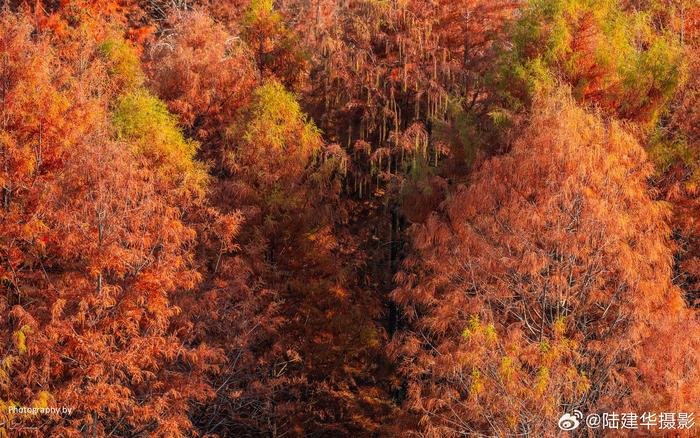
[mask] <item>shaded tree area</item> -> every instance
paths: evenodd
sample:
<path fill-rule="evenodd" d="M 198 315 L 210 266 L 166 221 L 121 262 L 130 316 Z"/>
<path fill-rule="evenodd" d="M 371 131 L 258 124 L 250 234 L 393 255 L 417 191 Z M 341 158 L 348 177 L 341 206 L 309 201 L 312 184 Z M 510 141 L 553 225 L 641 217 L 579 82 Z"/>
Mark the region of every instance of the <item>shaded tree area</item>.
<path fill-rule="evenodd" d="M 700 6 L 696 1 L 642 0 L 211 0 L 4 1 L 0 14 L 0 436 L 460 436 L 555 436 L 562 412 L 692 412 L 700 403 L 700 329 L 697 308 L 700 277 L 698 84 Z M 25 415 L 11 407 L 73 407 L 72 414 Z"/>

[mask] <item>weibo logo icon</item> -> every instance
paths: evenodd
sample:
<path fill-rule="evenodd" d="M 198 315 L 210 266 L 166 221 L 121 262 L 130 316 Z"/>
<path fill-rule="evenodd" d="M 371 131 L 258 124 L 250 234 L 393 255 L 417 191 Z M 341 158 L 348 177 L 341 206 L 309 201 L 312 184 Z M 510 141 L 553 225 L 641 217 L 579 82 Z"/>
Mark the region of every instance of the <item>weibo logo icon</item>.
<path fill-rule="evenodd" d="M 574 430 L 578 428 L 583 417 L 583 414 L 579 410 L 575 410 L 573 415 L 568 413 L 563 414 L 558 421 L 558 425 L 561 430 L 566 431 L 570 431 Z"/>

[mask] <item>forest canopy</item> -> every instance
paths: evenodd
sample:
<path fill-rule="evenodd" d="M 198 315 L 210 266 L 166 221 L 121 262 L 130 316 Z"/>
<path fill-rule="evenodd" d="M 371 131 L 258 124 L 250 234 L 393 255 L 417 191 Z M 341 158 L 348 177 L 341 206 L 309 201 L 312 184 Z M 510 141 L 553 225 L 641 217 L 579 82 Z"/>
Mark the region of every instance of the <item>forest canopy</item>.
<path fill-rule="evenodd" d="M 694 419 L 700 400 L 700 1 L 690 0 L 4 0 L 0 8 L 0 436 L 223 437 L 416 437 L 698 436 Z M 605 422 L 591 427 L 590 415 L 601 415 Z"/>

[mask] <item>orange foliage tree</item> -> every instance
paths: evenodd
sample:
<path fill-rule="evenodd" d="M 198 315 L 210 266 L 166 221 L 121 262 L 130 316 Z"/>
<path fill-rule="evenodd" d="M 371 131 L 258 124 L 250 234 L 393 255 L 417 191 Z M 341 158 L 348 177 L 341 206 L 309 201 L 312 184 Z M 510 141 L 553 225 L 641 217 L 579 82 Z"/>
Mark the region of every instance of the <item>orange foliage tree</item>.
<path fill-rule="evenodd" d="M 699 399 L 698 376 L 698 323 L 685 306 L 678 288 L 672 284 L 672 264 L 666 206 L 649 198 L 646 182 L 652 171 L 642 147 L 618 125 L 585 113 L 567 96 L 536 100 L 536 111 L 509 154 L 487 161 L 473 176 L 471 184 L 458 190 L 444 208 L 415 229 L 415 253 L 396 277 L 399 287 L 393 294 L 405 311 L 411 327 L 393 341 L 402 372 L 409 382 L 407 407 L 421 417 L 422 428 L 428 436 L 455 436 L 464 434 L 513 435 L 522 433 L 543 436 L 556 433 L 558 416 L 569 411 L 597 412 L 693 409 Z M 674 329 L 688 333 L 685 352 L 669 351 L 664 344 Z"/>
<path fill-rule="evenodd" d="M 180 122 L 192 136 L 203 143 L 205 156 L 212 151 L 209 146 L 219 144 L 222 140 L 221 136 L 241 107 L 248 102 L 253 88 L 260 80 L 253 60 L 253 54 L 239 36 L 232 34 L 203 11 L 171 15 L 172 30 L 159 39 L 149 50 L 150 67 L 149 77 L 153 88 L 168 104 L 169 109 L 179 116 Z"/>
<path fill-rule="evenodd" d="M 160 127 L 135 123 L 139 118 L 121 119 L 109 111 L 113 79 L 96 43 L 88 47 L 92 54 L 89 65 L 83 59 L 59 60 L 45 41 L 32 41 L 32 28 L 25 20 L 6 13 L 2 17 L 2 130 L 4 203 L 0 236 L 2 247 L 0 274 L 6 292 L 1 297 L 3 345 L 13 346 L 1 354 L 12 362 L 0 396 L 4 404 L 67 406 L 74 410 L 71 416 L 42 417 L 18 414 L 9 420 L 9 427 L 30 435 L 51 434 L 74 436 L 89 432 L 95 435 L 125 435 L 182 436 L 193 429 L 187 412 L 190 400 L 207 398 L 211 391 L 201 374 L 217 356 L 209 349 L 188 346 L 170 324 L 181 311 L 172 304 L 172 296 L 182 290 L 192 290 L 200 278 L 193 266 L 194 231 L 182 222 L 183 211 L 195 203 L 203 180 L 194 176 L 197 165 L 189 162 L 193 172 L 183 179 L 169 177 L 170 172 L 192 158 L 192 151 L 161 111 Z M 162 135 L 146 144 L 139 139 L 143 129 L 153 129 Z M 133 107 L 130 116 L 137 117 L 141 109 Z M 111 102 L 116 108 L 127 95 Z M 8 333 L 16 340 L 6 344 Z M 113 122 L 123 128 L 116 133 Z"/>

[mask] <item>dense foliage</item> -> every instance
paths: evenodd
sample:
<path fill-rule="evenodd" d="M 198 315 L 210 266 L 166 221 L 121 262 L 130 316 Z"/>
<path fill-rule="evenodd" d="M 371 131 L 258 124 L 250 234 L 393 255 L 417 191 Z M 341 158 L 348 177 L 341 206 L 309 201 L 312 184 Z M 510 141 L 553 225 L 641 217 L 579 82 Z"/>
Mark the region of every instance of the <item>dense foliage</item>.
<path fill-rule="evenodd" d="M 559 417 L 566 412 L 693 412 L 700 404 L 700 4 L 695 0 L 98 0 L 8 0 L 0 9 L 0 437 L 27 436 L 533 436 L 557 436 Z M 70 407 L 45 414 L 19 412 L 25 408 Z"/>

